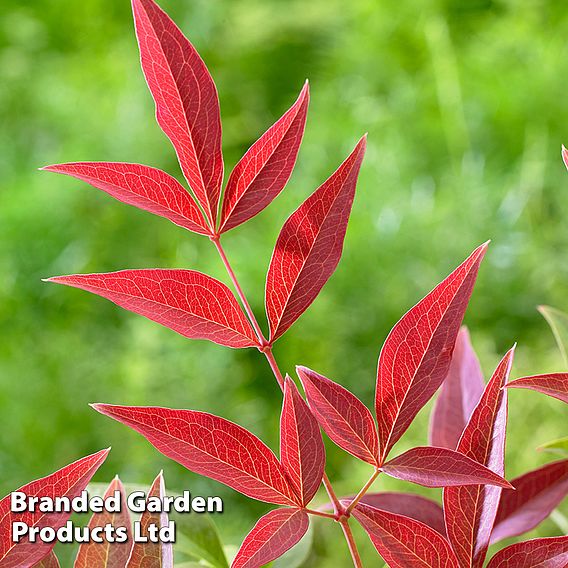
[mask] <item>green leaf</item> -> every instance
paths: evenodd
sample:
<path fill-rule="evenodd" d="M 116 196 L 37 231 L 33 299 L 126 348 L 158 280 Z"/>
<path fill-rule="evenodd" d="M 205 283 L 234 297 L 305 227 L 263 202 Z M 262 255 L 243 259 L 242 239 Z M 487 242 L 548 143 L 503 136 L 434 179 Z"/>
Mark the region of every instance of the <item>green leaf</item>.
<path fill-rule="evenodd" d="M 539 306 L 538 309 L 550 326 L 562 355 L 566 367 L 568 367 L 568 314 L 549 306 Z"/>
<path fill-rule="evenodd" d="M 310 554 L 313 542 L 313 524 L 310 524 L 308 530 L 303 538 L 292 548 L 279 558 L 272 563 L 271 568 L 298 568 L 306 561 Z"/>
<path fill-rule="evenodd" d="M 562 454 L 568 454 L 568 437 L 554 440 L 544 444 L 537 449 L 543 451 Z"/>

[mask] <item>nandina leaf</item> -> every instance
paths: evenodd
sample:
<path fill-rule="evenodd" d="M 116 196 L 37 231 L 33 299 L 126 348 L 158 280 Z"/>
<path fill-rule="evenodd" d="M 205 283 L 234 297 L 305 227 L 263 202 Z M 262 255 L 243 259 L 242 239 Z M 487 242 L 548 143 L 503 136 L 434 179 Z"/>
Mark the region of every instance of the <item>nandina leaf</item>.
<path fill-rule="evenodd" d="M 127 425 L 141 434 L 162 453 L 192 471 L 218 481 L 254 499 L 271 503 L 287 505 L 298 505 L 300 501 L 289 483 L 284 470 L 275 455 L 260 439 L 244 428 L 223 418 L 207 413 L 188 410 L 178 410 L 156 407 L 134 407 L 94 404 L 95 410 Z"/>
<path fill-rule="evenodd" d="M 32 567 L 34 568 L 60 568 L 60 564 L 54 552 L 52 550 L 46 557 L 39 562 Z"/>
<path fill-rule="evenodd" d="M 565 166 L 568 168 L 568 151 L 563 145 L 562 147 L 562 155 Z"/>
<path fill-rule="evenodd" d="M 291 378 L 287 376 L 285 381 L 284 398 L 280 426 L 280 442 L 281 462 L 295 491 L 301 498 L 301 503 L 304 507 L 310 502 L 316 493 L 321 483 L 325 465 L 325 450 L 318 422 L 314 417 Z"/>
<path fill-rule="evenodd" d="M 225 346 L 236 348 L 252 347 L 258 344 L 254 332 L 232 293 L 225 284 L 197 271 L 183 270 L 145 269 L 141 270 L 126 270 L 109 273 L 62 276 L 50 278 L 47 281 L 68 285 L 88 291 L 108 299 L 126 309 L 142 315 L 187 337 L 194 339 L 206 339 Z"/>
<path fill-rule="evenodd" d="M 562 355 L 565 364 L 568 368 L 568 314 L 559 310 L 549 306 L 541 305 L 538 310 L 546 320 L 552 331 L 558 347 Z"/>
<path fill-rule="evenodd" d="M 408 517 L 377 509 L 359 502 L 352 513 L 369 535 L 375 547 L 389 567 L 394 568 L 456 568 L 457 562 L 454 553 L 445 538 L 427 525 Z"/>
<path fill-rule="evenodd" d="M 261 518 L 246 537 L 232 563 L 231 568 L 258 568 L 279 557 L 301 540 L 309 526 L 309 518 L 306 512 L 300 509 L 292 509 L 286 508 L 273 510 Z"/>
<path fill-rule="evenodd" d="M 507 490 L 502 492 L 500 503 L 491 537 L 491 543 L 495 543 L 506 538 L 519 535 L 531 530 L 548 517 L 568 493 L 568 460 L 561 460 L 544 466 L 512 480 L 515 491 Z"/>
<path fill-rule="evenodd" d="M 499 551 L 491 560 L 486 568 L 566 568 L 568 565 L 568 536 L 554 537 L 534 539 L 514 544 L 507 547 Z"/>
<path fill-rule="evenodd" d="M 173 568 L 173 548 L 171 543 L 140 542 L 139 541 L 134 543 L 132 549 L 126 568 Z M 148 526 L 153 525 L 162 528 L 169 525 L 167 512 L 156 512 L 144 511 L 140 518 L 140 534 L 144 536 L 148 536 Z M 160 473 L 154 481 L 147 495 L 148 499 L 156 497 L 162 499 L 165 497 L 165 487 L 162 473 Z"/>
<path fill-rule="evenodd" d="M 378 440 L 376 426 L 370 411 L 358 398 L 345 388 L 325 377 L 305 367 L 298 366 L 297 372 L 305 391 L 310 408 L 327 435 L 341 448 L 358 458 L 372 465 L 378 465 L 377 457 L 378 453 Z"/>
<path fill-rule="evenodd" d="M 23 522 L 30 526 L 41 528 L 50 527 L 56 530 L 64 525 L 70 515 L 69 513 L 44 513 L 39 511 L 20 513 L 11 513 L 11 496 L 7 495 L 0 503 L 0 567 L 5 568 L 28 568 L 46 557 L 56 543 L 29 542 L 27 537 L 15 544 L 12 537 L 13 523 L 18 522 Z M 46 477 L 33 481 L 17 490 L 24 493 L 29 497 L 46 497 L 52 499 L 56 497 L 67 497 L 71 499 L 80 495 L 87 485 L 94 474 L 107 457 L 109 450 L 103 450 L 75 462 Z"/>
<path fill-rule="evenodd" d="M 512 488 L 510 483 L 483 465 L 463 454 L 448 448 L 426 447 L 415 447 L 385 463 L 380 470 L 393 477 L 422 485 L 428 487 L 444 487 L 486 484 L 501 487 Z"/>
<path fill-rule="evenodd" d="M 219 104 L 216 87 L 201 57 L 176 25 L 153 0 L 132 0 L 136 31 L 140 50 L 142 68 L 147 82 L 156 104 L 156 117 L 159 124 L 174 146 L 183 172 L 190 186 L 213 226 L 215 222 L 223 174 L 223 161 L 221 147 L 221 126 Z"/>
<path fill-rule="evenodd" d="M 353 201 L 357 179 L 366 146 L 366 137 L 363 137 L 350 155 L 341 165 L 286 221 L 277 240 L 267 275 L 266 288 L 266 307 L 270 328 L 270 342 L 277 340 L 310 305 L 334 271 L 341 256 L 347 224 Z"/>
<path fill-rule="evenodd" d="M 419 411 L 433 395 L 443 381 L 448 371 L 455 342 L 475 281 L 480 263 L 487 249 L 487 243 L 479 247 L 441 283 L 401 318 L 389 334 L 379 356 L 375 401 L 380 447 L 381 464 L 390 450 L 407 429 Z"/>
<path fill-rule="evenodd" d="M 523 377 L 510 382 L 506 386 L 510 388 L 523 388 L 533 390 L 555 398 L 568 404 L 568 373 L 553 373 Z"/>
<path fill-rule="evenodd" d="M 117 476 L 111 483 L 105 493 L 104 498 L 112 496 L 118 491 L 120 495 L 120 512 L 114 513 L 104 511 L 100 513 L 94 513 L 87 525 L 91 531 L 96 527 L 104 527 L 109 525 L 115 528 L 125 527 L 129 534 L 129 540 L 124 543 L 108 542 L 103 533 L 102 537 L 105 542 L 99 543 L 92 541 L 86 542 L 80 545 L 74 564 L 74 568 L 124 568 L 129 557 L 132 546 L 130 539 L 131 535 L 131 521 L 129 512 L 127 507 L 124 487 Z"/>
<path fill-rule="evenodd" d="M 293 170 L 303 135 L 309 100 L 309 88 L 306 82 L 297 100 L 291 108 L 252 145 L 235 167 L 229 178 L 224 194 L 219 232 L 223 233 L 241 224 L 257 214 L 270 204 L 284 188 Z"/>
<path fill-rule="evenodd" d="M 455 449 L 463 431 L 469 419 L 483 392 L 485 385 L 481 369 L 476 355 L 471 344 L 468 330 L 464 325 L 458 334 L 448 373 L 443 383 L 431 415 L 430 426 L 430 445 Z"/>
<path fill-rule="evenodd" d="M 474 486 L 445 488 L 444 493 L 444 512 L 448 537 L 462 568 L 468 567 L 477 568 L 483 565 L 499 504 L 502 489 L 494 486 L 480 485 Z M 504 459 L 507 413 L 507 394 L 504 388 L 510 372 L 514 351 L 514 347 L 506 354 L 497 367 L 467 425 L 457 447 L 458 451 L 486 466 L 498 475 L 504 476 Z"/>
<path fill-rule="evenodd" d="M 110 195 L 120 201 L 166 218 L 175 224 L 197 233 L 206 235 L 211 233 L 206 224 L 202 214 L 194 200 L 185 188 L 174 178 L 168 174 L 158 169 L 138 164 L 99 162 L 78 162 L 53 165 L 42 168 L 47 171 L 69 175 L 86 182 Z"/>

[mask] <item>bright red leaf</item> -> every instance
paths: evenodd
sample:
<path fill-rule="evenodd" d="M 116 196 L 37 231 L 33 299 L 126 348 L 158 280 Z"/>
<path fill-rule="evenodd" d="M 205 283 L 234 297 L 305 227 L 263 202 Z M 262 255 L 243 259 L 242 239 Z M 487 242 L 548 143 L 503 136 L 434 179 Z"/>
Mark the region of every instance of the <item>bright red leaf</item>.
<path fill-rule="evenodd" d="M 33 568 L 60 568 L 60 564 L 56 556 L 52 550 L 45 558 L 33 566 Z"/>
<path fill-rule="evenodd" d="M 142 315 L 187 337 L 194 339 L 206 339 L 228 347 L 239 348 L 257 346 L 257 341 L 254 332 L 234 296 L 225 284 L 200 272 L 187 270 L 146 269 L 148 270 L 126 270 L 109 273 L 62 276 L 50 278 L 47 281 L 79 288 L 99 295 L 126 309 Z"/>
<path fill-rule="evenodd" d="M 341 256 L 347 224 L 353 201 L 357 179 L 366 146 L 366 137 L 363 137 L 349 156 L 326 182 L 317 189 L 286 221 L 277 240 L 267 275 L 266 288 L 266 307 L 270 328 L 270 342 L 277 340 L 310 305 L 334 271 Z"/>
<path fill-rule="evenodd" d="M 298 509 L 277 509 L 270 512 L 261 518 L 246 537 L 230 568 L 258 568 L 279 557 L 301 540 L 309 526 L 309 517 L 305 511 Z"/>
<path fill-rule="evenodd" d="M 381 463 L 409 426 L 421 408 L 425 405 L 442 383 L 448 371 L 456 338 L 474 285 L 480 263 L 487 249 L 487 243 L 476 249 L 465 261 L 423 299 L 402 317 L 389 334 L 381 351 L 378 366 L 375 402 L 379 436 Z"/>
<path fill-rule="evenodd" d="M 481 567 L 485 558 L 499 504 L 502 489 L 494 486 L 479 485 L 474 486 L 445 488 L 444 493 L 444 511 L 448 537 L 457 556 L 461 567 L 476 568 Z M 486 466 L 498 475 L 504 476 L 504 459 L 507 413 L 507 400 L 506 391 L 503 387 L 508 379 L 515 349 L 511 349 L 498 365 L 467 425 L 458 445 L 458 451 Z"/>
<path fill-rule="evenodd" d="M 56 543 L 29 542 L 27 536 L 18 543 L 13 542 L 13 523 L 22 522 L 31 527 L 50 527 L 56 530 L 66 524 L 70 513 L 44 513 L 39 511 L 20 513 L 11 513 L 11 496 L 7 495 L 0 503 L 0 568 L 29 568 L 46 557 Z M 17 490 L 24 493 L 29 497 L 46 497 L 52 499 L 56 497 L 64 497 L 73 498 L 79 495 L 85 489 L 91 478 L 107 457 L 109 450 L 103 450 L 81 459 L 44 478 L 33 481 Z"/>
<path fill-rule="evenodd" d="M 223 233 L 246 221 L 257 214 L 270 204 L 284 188 L 293 170 L 303 135 L 309 100 L 309 89 L 307 81 L 297 100 L 289 110 L 252 145 L 235 167 L 229 178 L 224 194 L 219 232 Z"/>
<path fill-rule="evenodd" d="M 568 373 L 554 373 L 548 374 L 537 375 L 519 378 L 507 384 L 508 388 L 523 388 L 537 391 L 562 401 L 568 404 Z"/>
<path fill-rule="evenodd" d="M 321 426 L 330 438 L 340 447 L 352 455 L 372 465 L 378 465 L 377 457 L 378 453 L 378 440 L 376 426 L 371 413 L 368 409 L 358 398 L 345 388 L 325 377 L 305 367 L 298 366 L 297 372 L 303 386 L 310 408 Z"/>
<path fill-rule="evenodd" d="M 568 536 L 562 537 L 540 538 L 522 542 L 511 545 L 499 551 L 491 560 L 486 568 L 566 568 L 568 565 Z"/>
<path fill-rule="evenodd" d="M 132 407 L 95 404 L 94 409 L 128 426 L 140 433 L 162 453 L 192 471 L 218 481 L 254 499 L 271 503 L 287 505 L 298 505 L 300 500 L 295 494 L 287 479 L 285 471 L 272 451 L 259 439 L 247 430 L 236 424 L 214 415 L 202 412 L 154 407 Z"/>

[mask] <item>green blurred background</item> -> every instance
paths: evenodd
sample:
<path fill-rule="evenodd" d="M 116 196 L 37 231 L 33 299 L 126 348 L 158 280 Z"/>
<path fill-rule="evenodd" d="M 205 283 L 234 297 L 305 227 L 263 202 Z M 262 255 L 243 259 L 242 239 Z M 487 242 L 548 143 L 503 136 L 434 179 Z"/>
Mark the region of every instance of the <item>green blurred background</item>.
<path fill-rule="evenodd" d="M 264 276 L 279 227 L 294 208 L 329 175 L 366 130 L 370 144 L 361 175 L 342 263 L 316 302 L 277 345 L 275 352 L 285 371 L 303 363 L 341 382 L 371 405 L 378 352 L 392 324 L 481 242 L 492 239 L 466 319 L 487 376 L 510 344 L 519 342 L 513 375 L 562 369 L 562 362 L 546 323 L 534 308 L 543 302 L 567 311 L 568 177 L 560 159 L 560 143 L 568 141 L 568 104 L 564 95 L 568 66 L 568 14 L 562 2 L 539 0 L 289 0 L 162 0 L 162 4 L 199 49 L 218 84 L 223 118 L 226 170 L 231 168 L 250 144 L 293 102 L 306 77 L 310 78 L 312 97 L 306 133 L 295 173 L 279 200 L 254 220 L 226 235 L 226 246 L 256 312 L 262 316 Z M 40 278 L 58 274 L 150 267 L 189 267 L 227 280 L 210 242 L 151 215 L 126 206 L 77 181 L 36 170 L 47 163 L 82 160 L 132 161 L 157 166 L 181 177 L 173 150 L 153 119 L 153 104 L 140 69 L 128 0 L 3 0 L 0 17 L 0 494 L 110 444 L 114 448 L 96 480 L 109 480 L 117 471 L 126 483 L 149 483 L 162 467 L 170 488 L 224 496 L 227 513 L 215 519 L 226 542 L 236 544 L 266 507 L 191 473 L 162 457 L 138 435 L 90 410 L 90 401 L 203 409 L 242 423 L 276 449 L 280 394 L 264 360 L 255 350 L 235 351 L 183 337 L 84 292 L 42 283 Z M 566 406 L 545 397 L 522 391 L 511 393 L 507 475 L 513 477 L 552 458 L 534 450 L 542 442 L 567 434 Z M 369 476 L 369 469 L 335 448 L 328 453 L 328 472 L 340 492 L 352 491 Z M 337 526 L 318 526 L 315 550 L 308 565 L 349 566 Z M 401 450 L 426 441 L 427 408 L 397 447 Z M 549 520 L 531 535 L 559 534 L 561 527 Z M 381 478 L 376 488 L 417 488 Z M 375 557 L 359 530 L 358 537 L 372 565 Z"/>

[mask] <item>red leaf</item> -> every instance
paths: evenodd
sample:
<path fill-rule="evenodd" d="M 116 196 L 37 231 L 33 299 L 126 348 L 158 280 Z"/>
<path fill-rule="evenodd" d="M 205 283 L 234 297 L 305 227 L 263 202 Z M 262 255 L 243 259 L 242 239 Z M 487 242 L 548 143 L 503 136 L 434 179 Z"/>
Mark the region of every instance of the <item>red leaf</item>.
<path fill-rule="evenodd" d="M 46 557 L 36 564 L 35 564 L 33 568 L 60 568 L 60 564 L 56 556 L 52 550 Z"/>
<path fill-rule="evenodd" d="M 294 167 L 304 130 L 309 100 L 309 88 L 306 82 L 297 100 L 289 110 L 254 143 L 235 167 L 230 176 L 224 193 L 219 233 L 223 233 L 239 225 L 256 215 L 271 203 L 285 187 Z"/>
<path fill-rule="evenodd" d="M 147 269 L 145 270 L 126 270 L 109 273 L 62 276 L 47 279 L 47 281 L 68 285 L 88 291 L 108 299 L 126 309 L 142 315 L 187 337 L 194 339 L 206 339 L 225 346 L 236 348 L 252 347 L 258 345 L 254 332 L 231 291 L 221 282 L 197 271 L 180 270 Z"/>
<path fill-rule="evenodd" d="M 499 551 L 490 561 L 487 568 L 566 568 L 568 565 L 568 536 L 561 537 L 541 538 L 522 542 L 511 545 Z"/>
<path fill-rule="evenodd" d="M 198 207 L 193 199 L 184 187 L 174 178 L 168 174 L 158 169 L 138 164 L 98 162 L 77 162 L 47 166 L 42 169 L 47 171 L 64 174 L 77 178 L 107 193 L 122 202 L 166 218 L 175 224 L 197 233 L 206 235 L 210 232 Z"/>
<path fill-rule="evenodd" d="M 491 544 L 495 543 L 503 539 L 522 534 L 534 528 L 547 517 L 558 505 L 568 493 L 568 460 L 561 460 L 547 465 L 518 477 L 511 482 L 516 490 L 503 491 L 493 530 L 491 534 Z"/>
<path fill-rule="evenodd" d="M 294 382 L 287 376 L 285 381 L 284 398 L 280 425 L 281 431 L 280 445 L 281 457 L 281 462 L 295 490 L 296 494 L 300 496 L 302 506 L 306 506 L 312 499 L 316 493 L 321 483 L 325 465 L 325 450 L 319 426 L 307 405 L 300 395 Z"/>
<path fill-rule="evenodd" d="M 246 537 L 239 550 L 230 568 L 258 568 L 268 563 L 282 555 L 300 541 L 305 534 L 309 526 L 309 517 L 305 511 L 298 509 L 277 509 L 270 512 L 261 518 Z"/>
<path fill-rule="evenodd" d="M 568 404 L 568 373 L 554 373 L 523 377 L 510 382 L 506 386 L 510 388 L 523 388 L 537 391 L 562 401 Z"/>
<path fill-rule="evenodd" d="M 350 155 L 327 181 L 322 185 L 291 215 L 282 228 L 275 247 L 268 272 L 266 286 L 266 306 L 271 332 L 271 343 L 280 337 L 309 306 L 316 297 L 335 269 L 341 256 L 347 224 L 353 201 L 357 178 L 366 146 L 366 137 L 363 137 Z"/>
<path fill-rule="evenodd" d="M 25 537 L 18 543 L 13 543 L 13 523 L 22 522 L 38 528 L 50 527 L 56 530 L 65 525 L 70 513 L 44 513 L 39 511 L 20 513 L 11 513 L 11 495 L 7 495 L 0 503 L 0 567 L 5 568 L 29 568 L 47 556 L 56 543 L 31 542 Z M 46 497 L 52 499 L 56 497 L 67 497 L 71 499 L 80 495 L 87 485 L 94 474 L 107 457 L 109 450 L 104 450 L 81 459 L 44 478 L 33 481 L 17 490 L 24 493 L 29 497 Z"/>
<path fill-rule="evenodd" d="M 481 369 L 476 355 L 471 344 L 467 327 L 462 327 L 458 335 L 448 373 L 443 383 L 431 415 L 430 426 L 430 445 L 455 449 L 463 431 L 475 407 L 481 398 L 485 385 Z"/>
<path fill-rule="evenodd" d="M 299 501 L 288 481 L 283 468 L 273 452 L 259 439 L 249 431 L 225 419 L 203 412 L 153 407 L 133 407 L 96 404 L 92 408 L 132 428 L 141 434 L 162 453 L 192 471 L 218 481 L 254 499 L 271 503 L 287 505 L 298 505 Z"/>
<path fill-rule="evenodd" d="M 136 542 L 133 546 L 126 568 L 173 568 L 173 548 L 171 543 Z M 153 512 L 146 511 L 142 513 L 140 520 L 140 535 L 148 536 L 148 526 L 153 525 L 160 527 L 168 526 L 169 522 L 167 513 Z M 165 497 L 165 487 L 162 473 L 160 473 L 154 481 L 152 486 L 147 496 L 148 500 L 155 497 L 162 499 Z"/>
<path fill-rule="evenodd" d="M 216 217 L 223 172 L 223 163 L 221 147 L 221 126 L 219 104 L 216 87 L 203 61 L 195 49 L 171 19 L 151 0 L 132 0 L 133 10 L 143 72 L 156 104 L 156 117 L 159 124 L 174 146 L 183 172 L 190 186 L 213 226 Z"/>
<path fill-rule="evenodd" d="M 126 502 L 124 487 L 120 480 L 116 477 L 109 486 L 105 494 L 105 498 L 113 496 L 117 490 L 120 494 L 121 504 L 120 513 L 101 512 L 93 514 L 88 525 L 89 529 L 110 525 L 116 528 L 121 527 L 126 527 L 129 534 L 129 541 L 124 543 L 117 543 L 111 542 L 97 543 L 92 541 L 81 544 L 73 568 L 124 568 L 129 557 L 132 546 L 130 541 L 131 521 Z"/>
<path fill-rule="evenodd" d="M 384 464 L 381 469 L 385 473 L 395 478 L 412 482 L 428 487 L 446 487 L 485 484 L 511 488 L 511 485 L 506 480 L 478 462 L 463 454 L 449 449 L 426 446 L 413 448 Z"/>
<path fill-rule="evenodd" d="M 480 263 L 486 251 L 487 243 L 476 249 L 467 259 L 421 301 L 405 314 L 392 330 L 386 340 L 379 357 L 375 403 L 382 463 L 393 445 L 400 439 L 419 411 L 433 395 L 445 378 L 450 364 L 454 345 L 475 281 Z"/>
<path fill-rule="evenodd" d="M 389 567 L 394 568 L 455 568 L 458 563 L 448 542 L 437 532 L 428 526 L 411 518 L 381 510 L 359 503 L 354 509 L 353 514 L 369 535 L 375 547 Z"/>
<path fill-rule="evenodd" d="M 378 440 L 375 423 L 370 411 L 358 398 L 345 388 L 325 377 L 305 367 L 298 366 L 297 372 L 302 384 L 311 409 L 321 426 L 333 442 L 352 455 L 372 465 L 377 466 Z"/>
<path fill-rule="evenodd" d="M 565 165 L 568 169 L 568 151 L 563 145 L 562 147 L 562 157 Z"/>
<path fill-rule="evenodd" d="M 448 488 L 444 489 L 444 509 L 446 525 L 449 539 L 462 567 L 481 567 L 485 558 L 498 507 L 502 489 L 497 487 L 480 485 L 479 486 Z M 514 353 L 514 347 L 505 356 L 497 367 L 469 421 L 458 445 L 458 451 L 486 466 L 499 475 L 504 475 L 504 458 L 507 412 L 507 401 L 506 392 L 503 388 L 509 375 Z"/>

